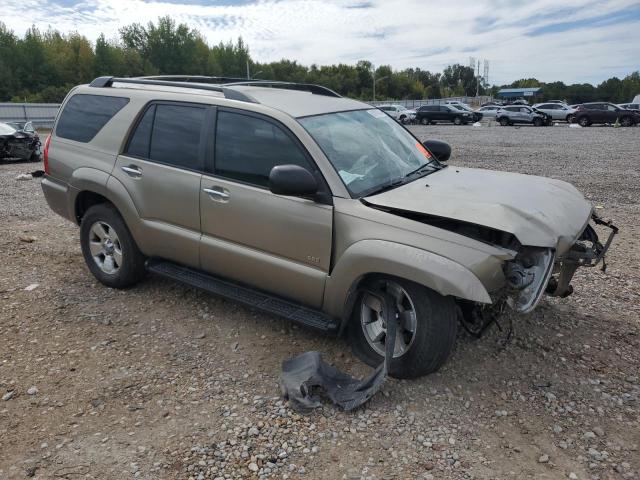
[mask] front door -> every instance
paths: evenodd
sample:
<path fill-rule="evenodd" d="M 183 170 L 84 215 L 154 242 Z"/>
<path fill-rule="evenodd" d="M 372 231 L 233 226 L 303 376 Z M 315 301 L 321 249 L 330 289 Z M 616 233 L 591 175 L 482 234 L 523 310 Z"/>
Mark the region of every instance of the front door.
<path fill-rule="evenodd" d="M 310 199 L 282 196 L 271 193 L 268 187 L 268 176 L 273 166 L 287 164 L 300 165 L 317 174 L 316 166 L 292 133 L 283 126 L 266 117 L 241 110 L 218 108 L 213 164 L 202 177 L 200 192 L 202 238 L 200 248 L 201 266 L 205 270 L 314 307 L 319 307 L 322 303 L 325 281 L 329 271 L 332 239 L 333 207 Z"/>
<path fill-rule="evenodd" d="M 159 102 L 149 105 L 137 124 L 123 154 L 119 155 L 112 174 L 125 188 L 131 197 L 140 217 L 143 232 L 138 241 L 143 252 L 150 256 L 157 256 L 195 267 L 199 267 L 200 214 L 199 210 L 201 174 L 204 167 L 207 106 L 167 102 Z"/>

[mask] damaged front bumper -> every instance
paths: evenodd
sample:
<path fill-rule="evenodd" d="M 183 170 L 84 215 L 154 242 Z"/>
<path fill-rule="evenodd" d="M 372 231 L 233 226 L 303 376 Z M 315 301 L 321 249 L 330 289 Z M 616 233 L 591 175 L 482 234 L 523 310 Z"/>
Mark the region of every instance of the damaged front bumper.
<path fill-rule="evenodd" d="M 564 298 L 572 293 L 573 289 L 570 283 L 578 267 L 593 267 L 602 262 L 602 271 L 606 270 L 605 256 L 618 230 L 610 221 L 603 220 L 594 213 L 591 218 L 594 224 L 608 227 L 610 232 L 605 243 L 601 243 L 595 230 L 592 225 L 588 224 L 571 248 L 561 256 L 556 257 L 554 250 L 549 248 L 523 247 L 514 260 L 505 264 L 505 276 L 507 280 L 507 289 L 506 302 L 513 309 L 521 313 L 527 313 L 534 309 L 544 293 L 554 296 Z"/>
<path fill-rule="evenodd" d="M 546 289 L 546 293 L 550 295 L 564 298 L 573 293 L 573 289 L 570 283 L 577 268 L 582 267 L 595 267 L 602 261 L 602 272 L 606 271 L 606 265 L 605 256 L 612 243 L 614 236 L 618 233 L 619 229 L 610 222 L 602 219 L 594 213 L 592 216 L 592 220 L 595 225 L 605 226 L 611 230 L 604 244 L 601 243 L 595 230 L 589 223 L 578 239 L 567 253 L 560 257 L 554 266 L 554 271 Z"/>

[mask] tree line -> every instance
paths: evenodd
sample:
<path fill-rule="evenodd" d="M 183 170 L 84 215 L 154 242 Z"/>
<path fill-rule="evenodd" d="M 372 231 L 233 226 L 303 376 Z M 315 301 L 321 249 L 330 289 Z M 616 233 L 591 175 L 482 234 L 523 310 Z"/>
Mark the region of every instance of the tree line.
<path fill-rule="evenodd" d="M 293 60 L 282 59 L 276 62 L 262 63 L 252 60 L 248 46 L 241 40 L 209 46 L 201 33 L 185 24 L 178 24 L 168 16 L 146 25 L 135 23 L 121 28 L 117 39 L 107 39 L 103 33 L 94 43 L 76 32 L 64 34 L 51 28 L 42 32 L 33 25 L 21 38 L 0 21 L 0 101 L 59 103 L 72 86 L 88 82 L 101 75 L 129 76 L 183 74 L 250 78 L 321 84 L 345 96 L 366 100 L 372 100 L 374 77 L 376 81 L 376 99 L 419 99 L 496 94 L 500 87 L 543 87 L 541 99 L 563 99 L 571 103 L 599 100 L 617 102 L 629 101 L 640 92 L 640 73 L 636 71 L 621 79 L 613 77 L 596 86 L 587 83 L 566 85 L 562 82 L 543 83 L 534 78 L 518 80 L 509 85 L 489 86 L 476 76 L 473 68 L 457 64 L 448 66 L 441 72 L 432 72 L 418 68 L 394 70 L 386 64 L 374 68 L 370 61 L 362 60 L 353 65 L 345 64 L 304 66 Z"/>

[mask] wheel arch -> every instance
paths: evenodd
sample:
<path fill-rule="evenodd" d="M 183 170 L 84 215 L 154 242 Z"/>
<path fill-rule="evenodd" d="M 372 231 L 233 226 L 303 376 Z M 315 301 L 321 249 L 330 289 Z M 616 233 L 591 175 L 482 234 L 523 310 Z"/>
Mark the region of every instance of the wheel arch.
<path fill-rule="evenodd" d="M 119 212 L 137 244 L 141 249 L 143 242 L 142 221 L 138 211 L 130 195 L 122 183 L 114 177 L 96 170 L 92 172 L 74 172 L 74 180 L 71 187 L 72 194 L 70 200 L 69 211 L 75 223 L 80 224 L 84 215 L 90 207 L 102 203 L 109 203 Z M 92 169 L 77 169 L 81 170 L 94 170 Z"/>
<path fill-rule="evenodd" d="M 365 282 L 375 276 L 383 275 L 406 279 L 427 287 L 444 296 L 450 296 L 481 303 L 491 303 L 490 295 L 475 274 L 463 266 L 451 260 L 431 252 L 406 245 L 380 240 L 363 240 L 350 246 L 339 259 L 327 280 L 324 298 L 324 309 L 331 315 L 341 320 L 340 332 L 343 332 L 356 300 L 358 288 Z"/>

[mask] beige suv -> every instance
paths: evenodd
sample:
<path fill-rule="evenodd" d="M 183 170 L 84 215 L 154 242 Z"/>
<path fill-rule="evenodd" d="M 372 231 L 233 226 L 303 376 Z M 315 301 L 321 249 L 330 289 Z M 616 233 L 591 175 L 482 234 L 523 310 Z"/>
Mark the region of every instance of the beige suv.
<path fill-rule="evenodd" d="M 80 225 L 80 242 L 88 268 L 102 284 L 120 289 L 137 283 L 149 270 L 320 330 L 347 335 L 356 354 L 370 365 L 378 365 L 385 355 L 386 318 L 395 318 L 397 334 L 389 373 L 397 377 L 414 377 L 433 372 L 445 362 L 454 345 L 458 323 L 476 334 L 506 305 L 519 312 L 530 312 L 545 293 L 563 297 L 571 292 L 570 282 L 576 267 L 600 262 L 615 232 L 615 226 L 603 246 L 589 220 L 599 222 L 590 205 L 573 186 L 553 179 L 445 165 L 451 149 L 441 141 L 422 142 L 382 111 L 319 86 L 270 82 L 211 83 L 213 78 L 192 83 L 159 77 L 130 79 L 102 77 L 69 92 L 45 147 L 45 177 L 41 185 L 52 210 Z"/>

